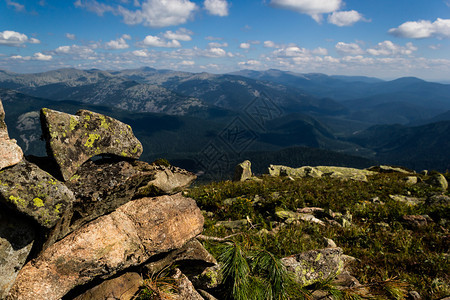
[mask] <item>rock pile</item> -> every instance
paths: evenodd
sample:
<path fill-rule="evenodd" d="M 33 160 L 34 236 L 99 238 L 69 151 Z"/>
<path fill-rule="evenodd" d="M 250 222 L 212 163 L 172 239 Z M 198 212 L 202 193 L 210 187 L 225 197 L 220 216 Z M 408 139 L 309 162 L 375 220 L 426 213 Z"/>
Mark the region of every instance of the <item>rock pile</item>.
<path fill-rule="evenodd" d="M 157 272 L 176 261 L 181 261 L 192 268 L 177 269 L 177 278 L 198 295 L 189 280 L 180 270 L 188 270 L 191 278 L 199 277 L 205 269 L 218 264 L 194 238 L 202 232 L 204 219 L 194 200 L 184 197 L 180 192 L 197 178 L 193 173 L 168 165 L 150 164 L 137 160 L 143 151 L 141 143 L 137 140 L 129 126 L 109 117 L 84 110 L 72 115 L 47 109 L 41 109 L 41 121 L 49 158 L 26 160 L 16 142 L 9 139 L 4 121 L 4 112 L 0 101 L 0 299 L 106 299 L 112 295 L 122 295 L 116 299 L 131 299 L 143 283 L 142 272 Z"/>

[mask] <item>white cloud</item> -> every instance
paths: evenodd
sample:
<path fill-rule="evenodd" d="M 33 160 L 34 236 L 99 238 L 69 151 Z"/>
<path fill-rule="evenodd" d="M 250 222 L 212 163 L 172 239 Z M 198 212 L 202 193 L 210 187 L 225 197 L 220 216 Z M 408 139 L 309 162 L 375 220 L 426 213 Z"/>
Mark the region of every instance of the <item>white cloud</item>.
<path fill-rule="evenodd" d="M 239 62 L 238 65 L 243 66 L 260 66 L 261 64 L 261 62 L 257 60 L 250 60 L 243 62 Z"/>
<path fill-rule="evenodd" d="M 338 10 L 342 5 L 342 0 L 271 0 L 270 4 L 275 7 L 291 10 L 300 13 L 310 15 L 316 22 L 320 22 L 322 18 L 322 14 L 326 13 L 330 13 Z"/>
<path fill-rule="evenodd" d="M 221 48 L 230 46 L 227 44 L 229 43 L 223 42 L 225 43 L 212 42 L 210 43 L 208 43 L 208 47 L 211 48 Z"/>
<path fill-rule="evenodd" d="M 229 5 L 227 1 L 225 0 L 204 0 L 204 5 L 205 9 L 210 13 L 208 14 L 224 17 L 222 16 L 227 16 L 229 13 L 228 9 Z"/>
<path fill-rule="evenodd" d="M 205 56 L 210 57 L 225 57 L 227 54 L 225 50 L 221 48 L 209 48 L 205 54 Z"/>
<path fill-rule="evenodd" d="M 193 18 L 193 14 L 197 8 L 196 4 L 187 0 L 173 0 L 169 1 L 165 0 L 147 0 L 142 3 L 140 10 L 132 11 L 120 6 L 118 8 L 116 13 L 123 17 L 125 23 L 130 25 L 141 24 L 151 27 L 158 27 L 173 26 L 186 23 L 189 19 Z"/>
<path fill-rule="evenodd" d="M 311 52 L 316 55 L 320 55 L 325 56 L 323 55 L 328 55 L 328 50 L 324 48 L 320 47 L 319 47 L 315 49 Z"/>
<path fill-rule="evenodd" d="M 269 41 L 264 41 L 263 45 L 265 46 L 263 47 L 270 48 L 278 48 L 278 44 L 277 46 L 273 41 L 267 40 Z"/>
<path fill-rule="evenodd" d="M 239 47 L 239 48 L 244 49 L 250 49 L 250 43 L 241 43 Z"/>
<path fill-rule="evenodd" d="M 43 54 L 40 52 L 36 53 L 35 53 L 33 57 L 35 60 L 46 61 L 52 60 L 52 56 L 51 55 L 47 55 Z"/>
<path fill-rule="evenodd" d="M 159 47 L 174 48 L 181 47 L 181 44 L 176 40 L 172 40 L 168 41 L 156 36 L 149 35 L 145 37 L 145 39 L 140 43 L 142 46 L 155 47 Z"/>
<path fill-rule="evenodd" d="M 450 19 L 445 19 L 437 18 L 433 23 L 427 20 L 413 21 L 406 22 L 402 24 L 396 28 L 391 28 L 388 32 L 394 35 L 399 37 L 419 39 L 424 38 L 429 38 L 433 37 L 442 38 L 450 38 Z"/>
<path fill-rule="evenodd" d="M 328 16 L 328 22 L 332 24 L 336 25 L 340 27 L 346 26 L 350 26 L 359 21 L 365 20 L 363 16 L 358 12 L 354 10 L 349 10 L 351 11 L 336 11 L 332 13 L 332 14 Z"/>
<path fill-rule="evenodd" d="M 67 33 L 65 34 L 66 38 L 67 38 L 71 40 L 75 40 L 76 38 L 75 34 Z"/>
<path fill-rule="evenodd" d="M 115 40 L 112 40 L 106 43 L 105 46 L 106 49 L 117 50 L 121 49 L 125 49 L 129 48 L 129 46 L 125 40 L 126 39 L 131 39 L 131 37 L 129 35 L 125 34 L 123 36 Z"/>
<path fill-rule="evenodd" d="M 95 51 L 91 48 L 96 48 L 96 45 L 90 46 L 86 46 L 73 45 L 69 46 L 61 46 L 52 51 L 52 54 L 57 55 L 68 55 L 72 56 L 73 59 L 91 59 L 96 56 L 96 55 Z"/>
<path fill-rule="evenodd" d="M 10 46 L 17 47 L 24 46 L 25 43 L 28 43 L 37 44 L 41 42 L 37 39 L 33 38 L 28 38 L 25 34 L 13 31 L 5 30 L 7 31 L 0 32 L 0 45 Z"/>
<path fill-rule="evenodd" d="M 191 41 L 192 39 L 191 35 L 193 35 L 193 32 L 189 30 L 184 28 L 180 28 L 175 32 L 170 31 L 166 31 L 163 36 L 167 39 L 172 40 Z"/>
<path fill-rule="evenodd" d="M 445 0 L 447 1 L 444 1 L 446 5 L 450 7 L 450 0 Z"/>
<path fill-rule="evenodd" d="M 25 11 L 25 6 L 19 3 L 11 1 L 12 0 L 6 0 L 6 4 L 9 6 L 14 7 L 15 10 L 18 11 Z"/>
<path fill-rule="evenodd" d="M 27 61 L 31 60 L 42 61 L 48 61 L 52 60 L 53 57 L 51 55 L 47 55 L 40 53 L 42 52 L 38 52 L 31 56 L 19 56 L 21 55 L 12 56 L 9 58 L 16 60 L 23 60 Z"/>
<path fill-rule="evenodd" d="M 150 52 L 149 54 L 148 50 L 144 49 L 142 50 L 136 50 L 131 53 L 134 55 L 140 57 L 148 57 L 150 56 Z"/>
<path fill-rule="evenodd" d="M 75 7 L 83 8 L 87 9 L 87 10 L 95 13 L 100 16 L 102 16 L 106 12 L 114 12 L 115 10 L 113 7 L 102 3 L 100 3 L 95 0 L 78 0 L 74 3 Z"/>
<path fill-rule="evenodd" d="M 110 12 L 116 15 L 122 16 L 125 23 L 131 25 L 142 24 L 151 27 L 158 27 L 173 26 L 185 23 L 192 18 L 194 13 L 198 8 L 196 4 L 188 0 L 146 0 L 141 3 L 135 1 L 134 5 L 139 8 L 135 10 L 130 10 L 120 5 L 116 7 L 97 2 L 96 0 L 78 0 L 74 3 L 76 7 L 84 8 L 101 16 L 106 12 Z"/>
<path fill-rule="evenodd" d="M 413 51 L 417 51 L 417 47 L 416 47 L 411 43 L 407 43 L 405 47 L 400 46 L 390 41 L 383 41 L 385 42 L 380 42 L 376 47 L 369 49 L 367 49 L 367 53 L 368 53 L 375 56 L 383 56 L 404 55 L 412 55 Z"/>
<path fill-rule="evenodd" d="M 350 43 L 338 42 L 335 47 L 337 52 L 341 55 L 360 55 L 365 53 L 365 52 L 358 44 L 354 43 Z"/>
<path fill-rule="evenodd" d="M 205 40 L 214 41 L 223 40 L 223 38 L 219 37 L 207 36 L 206 35 Z"/>
<path fill-rule="evenodd" d="M 185 60 L 181 62 L 180 65 L 187 66 L 192 66 L 196 64 L 194 63 L 196 62 L 192 61 Z"/>

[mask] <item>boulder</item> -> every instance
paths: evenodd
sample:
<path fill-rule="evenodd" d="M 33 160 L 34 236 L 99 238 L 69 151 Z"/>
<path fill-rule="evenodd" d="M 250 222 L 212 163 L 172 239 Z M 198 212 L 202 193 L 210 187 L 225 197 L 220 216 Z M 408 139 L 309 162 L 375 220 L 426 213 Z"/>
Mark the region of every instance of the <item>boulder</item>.
<path fill-rule="evenodd" d="M 188 186 L 196 177 L 194 174 L 179 168 L 171 166 L 160 166 L 138 161 L 119 161 L 111 159 L 107 160 L 89 161 L 83 164 L 71 178 L 65 183 L 74 193 L 76 199 L 73 206 L 73 210 L 67 219 L 70 219 L 70 223 L 63 224 L 57 238 L 61 238 L 78 228 L 87 222 L 100 216 L 111 212 L 120 206 L 135 198 L 157 196 L 165 194 L 172 194 Z"/>
<path fill-rule="evenodd" d="M 363 170 L 359 169 L 342 167 L 324 166 L 319 166 L 313 167 L 309 166 L 305 166 L 298 168 L 294 168 L 278 165 L 269 165 L 269 175 L 274 176 L 288 176 L 296 178 L 303 178 L 307 177 L 318 178 L 325 176 L 346 180 L 367 181 L 367 176 L 376 174 L 375 172 L 367 170 Z"/>
<path fill-rule="evenodd" d="M 286 266 L 287 270 L 294 274 L 294 280 L 302 286 L 307 286 L 317 282 L 320 282 L 335 277 L 343 271 L 344 267 L 344 262 L 342 258 L 342 249 L 338 247 L 336 248 L 328 248 L 317 250 L 313 250 L 290 256 L 281 259 L 282 263 Z"/>
<path fill-rule="evenodd" d="M 102 216 L 80 228 L 46 249 L 35 259 L 26 264 L 20 272 L 9 294 L 7 299 L 27 299 L 42 300 L 60 299 L 75 287 L 86 284 L 97 278 L 106 279 L 129 267 L 139 265 L 154 255 L 182 247 L 189 240 L 201 233 L 203 226 L 203 217 L 194 200 L 176 194 L 171 196 L 163 196 L 152 198 L 144 198 L 129 202 L 120 207 L 109 215 Z"/>
<path fill-rule="evenodd" d="M 245 160 L 245 161 L 241 163 L 236 166 L 234 174 L 233 181 L 244 181 L 252 177 L 251 164 L 252 163 L 248 160 Z"/>
<path fill-rule="evenodd" d="M 43 108 L 41 111 L 41 119 L 42 131 L 47 144 L 47 151 L 49 156 L 54 158 L 60 168 L 61 175 L 65 180 L 69 180 L 75 173 L 80 166 L 91 157 L 102 154 L 110 154 L 135 159 L 139 158 L 142 153 L 143 149 L 141 144 L 134 135 L 130 126 L 112 118 L 107 116 L 85 110 L 80 110 L 74 115 Z"/>
<path fill-rule="evenodd" d="M 104 281 L 98 285 L 88 290 L 82 294 L 72 299 L 81 300 L 104 299 L 112 299 L 129 300 L 133 299 L 139 290 L 143 282 L 143 278 L 138 273 L 134 272 L 128 272 L 118 277 Z"/>
<path fill-rule="evenodd" d="M 408 177 L 404 177 L 403 180 L 407 185 L 414 185 L 418 183 L 418 177 L 414 176 L 406 176 Z"/>
<path fill-rule="evenodd" d="M 292 222 L 300 220 L 311 223 L 316 223 L 323 226 L 325 225 L 325 223 L 319 219 L 318 219 L 311 214 L 295 212 L 291 211 L 282 210 L 278 210 L 274 213 L 278 218 L 283 219 L 285 223 L 292 223 Z"/>
<path fill-rule="evenodd" d="M 0 171 L 0 202 L 4 203 L 9 207 L 26 215 L 32 218 L 41 226 L 45 228 L 52 228 L 60 221 L 65 211 L 70 209 L 75 198 L 72 192 L 62 183 L 46 172 L 40 169 L 35 165 L 24 160 L 22 162 L 8 169 Z"/>
<path fill-rule="evenodd" d="M 11 211 L 5 207 L 1 206 L 0 209 L 0 299 L 4 299 L 13 283 L 19 271 L 24 265 L 33 245 L 36 234 L 33 224 L 28 220 Z"/>
<path fill-rule="evenodd" d="M 415 172 L 402 167 L 391 166 L 385 165 L 382 165 L 378 166 L 373 166 L 369 168 L 365 169 L 367 170 L 380 173 L 396 173 L 407 174 L 411 174 L 415 173 Z"/>
<path fill-rule="evenodd" d="M 19 147 L 14 139 L 10 139 L 8 133 L 6 123 L 4 122 L 5 114 L 1 100 L 0 101 L 0 170 L 7 167 L 12 166 L 18 163 L 22 160 L 23 156 L 23 150 Z"/>
<path fill-rule="evenodd" d="M 424 198 L 410 197 L 402 195 L 389 195 L 390 199 L 400 202 L 407 204 L 405 205 L 414 206 L 424 202 L 425 200 Z"/>
<path fill-rule="evenodd" d="M 204 300 L 204 299 L 195 289 L 193 285 L 186 276 L 182 273 L 180 269 L 176 268 L 173 277 L 175 280 L 174 286 L 177 291 L 177 293 L 173 295 L 171 295 L 174 300 Z"/>
<path fill-rule="evenodd" d="M 426 182 L 431 185 L 443 191 L 446 191 L 448 188 L 448 183 L 444 175 L 438 173 L 430 176 L 430 177 Z"/>
<path fill-rule="evenodd" d="M 308 177 L 319 178 L 322 176 L 322 172 L 320 172 L 317 168 L 313 167 L 306 166 L 298 168 L 293 168 L 285 166 L 279 165 L 270 165 L 268 171 L 269 171 L 269 175 L 274 176 L 287 176 L 301 178 Z"/>

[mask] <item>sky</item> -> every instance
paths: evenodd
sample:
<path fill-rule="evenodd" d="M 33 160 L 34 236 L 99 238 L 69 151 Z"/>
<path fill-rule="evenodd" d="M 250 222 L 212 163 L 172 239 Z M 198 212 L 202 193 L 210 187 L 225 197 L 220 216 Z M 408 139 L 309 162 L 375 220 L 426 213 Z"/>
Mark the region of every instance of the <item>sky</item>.
<path fill-rule="evenodd" d="M 195 72 L 227 73 L 244 69 L 260 70 L 277 69 L 302 73 L 324 73 L 330 75 L 360 75 L 391 79 L 407 76 L 414 76 L 429 80 L 450 82 L 450 0 L 238 0 L 4 0 L 0 0 L 0 69 L 19 73 L 40 72 L 62 68 L 117 70 L 147 66 L 156 68 Z"/>

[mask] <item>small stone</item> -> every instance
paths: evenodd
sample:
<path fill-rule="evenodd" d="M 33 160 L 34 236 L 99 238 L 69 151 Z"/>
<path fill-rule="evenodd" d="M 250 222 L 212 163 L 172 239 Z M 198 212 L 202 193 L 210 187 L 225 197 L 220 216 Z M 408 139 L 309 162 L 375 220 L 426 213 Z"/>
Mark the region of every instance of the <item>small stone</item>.
<path fill-rule="evenodd" d="M 410 206 L 414 206 L 424 202 L 425 199 L 413 197 L 411 197 L 400 195 L 389 195 L 390 198 L 395 201 L 402 202 Z"/>
<path fill-rule="evenodd" d="M 246 219 L 242 219 L 240 220 L 224 221 L 220 221 L 215 224 L 216 227 L 218 227 L 222 226 L 229 229 L 233 230 L 234 229 L 238 229 L 248 225 L 248 220 Z"/>
<path fill-rule="evenodd" d="M 47 152 L 50 157 L 53 157 L 59 166 L 62 177 L 67 181 L 85 161 L 94 156 L 102 154 L 110 154 L 133 159 L 138 159 L 142 153 L 143 149 L 141 144 L 134 135 L 130 126 L 112 118 L 107 116 L 85 110 L 80 110 L 74 115 L 43 108 L 41 111 L 41 117 L 42 131 L 47 143 Z"/>
<path fill-rule="evenodd" d="M 409 185 L 413 185 L 418 183 L 418 178 L 415 176 L 408 176 L 402 179 L 406 182 L 405 183 Z"/>
<path fill-rule="evenodd" d="M 303 286 L 308 286 L 308 285 L 335 277 L 343 271 L 344 263 L 341 258 L 342 254 L 342 248 L 326 248 L 324 249 L 307 251 L 299 254 L 287 257 L 281 259 L 281 262 L 286 266 L 287 270 L 294 273 L 296 282 Z"/>
<path fill-rule="evenodd" d="M 414 291 L 409 291 L 408 293 L 409 299 L 414 300 L 421 300 L 422 298 L 418 292 Z"/>
<path fill-rule="evenodd" d="M 324 237 L 324 239 L 326 243 L 326 247 L 329 248 L 336 248 L 337 246 L 335 242 L 331 239 Z"/>
<path fill-rule="evenodd" d="M 252 163 L 248 160 L 246 160 L 236 166 L 234 175 L 233 180 L 236 181 L 244 181 L 252 177 L 251 164 Z"/>
<path fill-rule="evenodd" d="M 428 225 L 427 219 L 425 216 L 419 215 L 404 215 L 402 218 L 404 223 L 405 223 L 411 227 L 416 228 L 424 227 Z"/>

